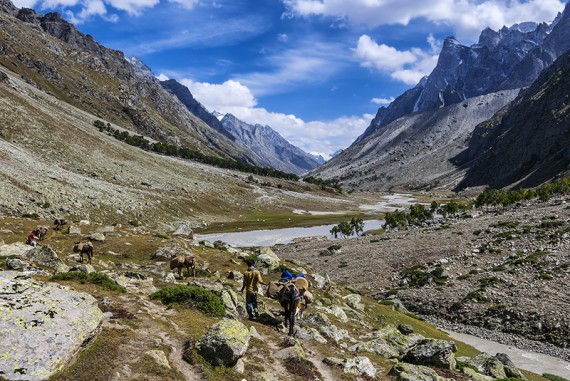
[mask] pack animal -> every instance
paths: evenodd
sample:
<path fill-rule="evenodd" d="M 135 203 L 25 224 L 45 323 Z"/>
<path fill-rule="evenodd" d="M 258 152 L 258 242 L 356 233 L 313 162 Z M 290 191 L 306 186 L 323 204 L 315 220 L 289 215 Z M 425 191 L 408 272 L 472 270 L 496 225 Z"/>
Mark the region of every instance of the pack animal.
<path fill-rule="evenodd" d="M 182 278 L 182 269 L 186 267 L 188 276 L 190 276 L 190 269 L 192 269 L 192 276 L 195 277 L 195 260 L 194 256 L 172 255 L 170 262 L 170 270 L 177 269 L 179 277 Z"/>
<path fill-rule="evenodd" d="M 93 255 L 93 244 L 90 242 L 75 242 L 73 248 L 73 252 L 75 253 L 79 253 L 80 255 L 80 262 L 83 262 L 84 256 L 84 254 L 87 255 L 88 261 L 87 259 L 87 264 L 91 264 L 91 262 Z"/>
<path fill-rule="evenodd" d="M 297 310 L 299 306 L 300 296 L 299 290 L 295 284 L 292 281 L 284 286 L 281 290 L 280 295 L 280 303 L 284 310 L 285 319 L 284 321 L 284 325 L 287 329 L 288 326 L 288 335 L 294 335 L 295 331 L 294 330 L 295 317 L 297 314 Z"/>
<path fill-rule="evenodd" d="M 67 224 L 67 222 L 66 220 L 62 218 L 57 218 L 59 219 L 54 219 L 54 223 L 53 221 L 54 226 L 54 230 L 60 230 L 64 227 L 63 226 Z"/>

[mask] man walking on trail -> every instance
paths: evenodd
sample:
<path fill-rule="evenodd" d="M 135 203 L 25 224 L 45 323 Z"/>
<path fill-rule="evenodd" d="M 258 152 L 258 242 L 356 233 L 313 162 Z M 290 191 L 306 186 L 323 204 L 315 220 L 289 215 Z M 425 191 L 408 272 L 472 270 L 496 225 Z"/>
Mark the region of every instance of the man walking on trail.
<path fill-rule="evenodd" d="M 257 296 L 258 288 L 258 284 L 267 285 L 263 281 L 261 274 L 254 266 L 254 262 L 250 260 L 246 262 L 248 269 L 244 274 L 243 284 L 242 288 L 240 292 L 246 291 L 246 309 L 250 320 L 252 320 L 259 315 L 258 310 Z"/>

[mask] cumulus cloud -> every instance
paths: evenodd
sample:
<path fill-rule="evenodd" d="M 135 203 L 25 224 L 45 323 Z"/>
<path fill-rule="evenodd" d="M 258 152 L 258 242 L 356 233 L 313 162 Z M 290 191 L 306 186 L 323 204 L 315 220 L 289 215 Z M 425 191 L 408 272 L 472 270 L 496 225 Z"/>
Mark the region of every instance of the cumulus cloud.
<path fill-rule="evenodd" d="M 188 87 L 194 97 L 210 111 L 215 111 L 225 114 L 229 113 L 250 124 L 267 125 L 279 132 L 283 137 L 293 144 L 308 152 L 321 152 L 330 154 L 341 148 L 345 148 L 364 132 L 374 116 L 368 114 L 361 116 L 344 116 L 328 121 L 305 121 L 295 115 L 269 111 L 265 108 L 257 107 L 258 102 L 248 87 L 235 80 L 229 80 L 220 84 L 214 84 L 202 82 L 196 82 L 189 79 L 183 79 L 178 82 Z M 168 76 L 162 74 L 157 77 L 161 80 L 167 80 Z"/>
<path fill-rule="evenodd" d="M 413 0 L 354 0 L 350 1 L 334 0 L 283 0 L 289 16 L 328 16 L 333 18 L 346 17 L 350 22 L 369 26 L 390 25 L 397 24 L 406 25 L 413 19 L 423 18 L 435 23 L 446 23 L 455 29 L 457 37 L 469 41 L 475 41 L 481 30 L 488 26 L 496 30 L 504 25 L 509 25 L 525 21 L 530 21 L 529 17 L 536 21 L 551 21 L 564 7 L 564 3 L 560 0 L 435 0 L 420 2 Z"/>
<path fill-rule="evenodd" d="M 278 34 L 278 41 L 285 43 L 287 43 L 289 38 L 288 35 L 283 33 L 284 34 Z"/>
<path fill-rule="evenodd" d="M 431 52 L 427 52 L 421 49 L 415 48 L 408 50 L 400 51 L 393 47 L 388 46 L 384 44 L 379 44 L 366 35 L 362 35 L 358 41 L 357 46 L 354 50 L 354 57 L 365 67 L 375 69 L 381 72 L 389 74 L 394 79 L 400 81 L 408 85 L 416 85 L 422 77 L 429 74 L 433 69 L 437 63 L 438 55 Z M 436 44 L 435 40 L 432 35 L 428 40 L 432 44 Z"/>
<path fill-rule="evenodd" d="M 396 99 L 393 97 L 389 97 L 391 98 L 374 98 L 370 101 L 373 103 L 379 105 L 388 105 L 394 101 Z"/>

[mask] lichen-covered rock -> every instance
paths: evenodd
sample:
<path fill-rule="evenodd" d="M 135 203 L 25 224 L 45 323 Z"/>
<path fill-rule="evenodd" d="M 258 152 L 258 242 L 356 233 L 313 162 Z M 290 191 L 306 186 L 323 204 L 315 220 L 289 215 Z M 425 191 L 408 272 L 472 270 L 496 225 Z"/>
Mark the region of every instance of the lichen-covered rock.
<path fill-rule="evenodd" d="M 336 305 L 334 305 L 329 308 L 331 315 L 332 315 L 339 319 L 341 323 L 346 323 L 348 322 L 348 318 L 346 314 L 343 309 Z"/>
<path fill-rule="evenodd" d="M 165 351 L 157 350 L 150 350 L 146 352 L 145 353 L 145 354 L 152 358 L 155 362 L 158 365 L 165 368 L 170 369 L 171 369 L 171 367 L 167 358 L 164 352 Z"/>
<path fill-rule="evenodd" d="M 68 230 L 68 234 L 71 235 L 81 235 L 81 229 L 79 227 L 73 226 L 69 226 Z"/>
<path fill-rule="evenodd" d="M 313 281 L 313 285 L 317 288 L 320 289 L 324 289 L 327 285 L 326 278 L 323 276 L 319 274 L 312 274 L 311 277 Z"/>
<path fill-rule="evenodd" d="M 266 255 L 274 259 L 275 261 L 280 262 L 280 259 L 271 248 L 267 247 L 262 247 L 257 249 L 257 254 L 262 255 Z"/>
<path fill-rule="evenodd" d="M 525 380 L 526 380 L 526 378 L 522 373 L 515 365 L 507 354 L 503 353 L 498 353 L 494 356 L 502 363 L 503 363 L 506 376 L 512 378 L 519 378 Z"/>
<path fill-rule="evenodd" d="M 243 275 L 240 271 L 234 270 L 230 270 L 227 276 L 227 278 L 233 280 L 237 282 L 242 282 L 243 280 Z"/>
<path fill-rule="evenodd" d="M 277 261 L 273 256 L 266 254 L 261 254 L 256 258 L 255 265 L 262 273 L 266 274 L 278 268 L 280 263 L 278 259 Z"/>
<path fill-rule="evenodd" d="M 399 362 L 390 370 L 389 375 L 395 377 L 397 381 L 442 381 L 447 380 L 440 376 L 432 369 L 428 367 L 420 365 L 416 365 L 400 362 Z"/>
<path fill-rule="evenodd" d="M 314 340 L 320 343 L 325 344 L 327 343 L 327 341 L 315 328 L 309 327 L 301 327 L 297 332 L 296 337 L 297 337 L 303 340 Z"/>
<path fill-rule="evenodd" d="M 29 245 L 19 242 L 2 246 L 1 244 L 0 249 L 0 258 L 5 257 L 20 258 L 24 258 L 26 253 L 32 249 L 33 247 Z"/>
<path fill-rule="evenodd" d="M 494 378 L 507 378 L 503 363 L 497 358 L 486 353 L 481 353 L 467 362 L 468 365 L 479 372 L 485 375 L 490 376 Z"/>
<path fill-rule="evenodd" d="M 88 264 L 84 264 L 82 265 L 78 265 L 73 268 L 72 271 L 78 271 L 88 274 L 96 272 L 96 271 L 92 265 Z"/>
<path fill-rule="evenodd" d="M 40 265 L 48 267 L 54 270 L 57 270 L 58 266 L 63 263 L 63 262 L 57 255 L 53 249 L 48 246 L 39 246 L 34 248 L 33 248 L 24 255 L 27 260 Z"/>
<path fill-rule="evenodd" d="M 295 339 L 293 345 L 282 349 L 278 351 L 273 354 L 273 358 L 284 360 L 285 359 L 303 359 L 306 357 L 303 349 L 299 341 Z"/>
<path fill-rule="evenodd" d="M 368 357 L 360 356 L 350 359 L 340 359 L 332 357 L 328 357 L 322 360 L 324 363 L 330 366 L 342 367 L 344 373 L 353 374 L 358 376 L 366 374 L 369 377 L 374 378 L 377 372 L 377 371 L 371 362 Z"/>
<path fill-rule="evenodd" d="M 43 380 L 48 378 L 72 360 L 85 343 L 92 339 L 99 331 L 104 316 L 97 306 L 96 300 L 90 295 L 66 289 L 56 284 L 40 282 L 14 271 L 0 272 L 0 331 L 2 335 L 0 339 L 0 375 L 9 380 Z"/>
<path fill-rule="evenodd" d="M 395 326 L 389 325 L 377 331 L 362 337 L 366 341 L 360 342 L 348 348 L 351 352 L 369 352 L 378 354 L 388 358 L 395 358 L 400 356 L 413 346 L 417 341 L 423 339 L 423 337 L 419 335 L 403 335 Z"/>
<path fill-rule="evenodd" d="M 163 282 L 168 283 L 172 283 L 172 284 L 176 283 L 176 278 L 174 273 L 170 272 L 166 274 L 163 279 Z"/>
<path fill-rule="evenodd" d="M 196 349 L 206 360 L 214 365 L 234 366 L 237 362 L 246 352 L 249 345 L 249 341 L 251 337 L 251 333 L 244 324 L 236 320 L 228 319 L 224 319 L 211 327 L 207 333 L 197 342 Z"/>
<path fill-rule="evenodd" d="M 468 376 L 473 380 L 476 381 L 490 381 L 494 380 L 494 378 L 490 376 L 484 375 L 471 368 L 467 367 L 463 367 L 461 371 Z"/>
<path fill-rule="evenodd" d="M 193 238 L 193 235 L 192 224 L 186 223 L 181 223 L 174 232 L 172 236 L 180 236 L 185 237 L 191 239 Z"/>
<path fill-rule="evenodd" d="M 350 294 L 342 298 L 346 301 L 346 302 L 348 306 L 359 311 L 363 311 L 364 310 L 364 306 L 361 302 L 361 296 L 357 294 Z"/>
<path fill-rule="evenodd" d="M 456 365 L 456 362 L 454 354 L 457 350 L 455 343 L 451 341 L 440 340 L 436 339 L 424 339 L 419 341 L 416 345 L 406 352 L 402 359 L 404 361 L 416 365 L 429 365 L 447 369 L 454 369 Z"/>

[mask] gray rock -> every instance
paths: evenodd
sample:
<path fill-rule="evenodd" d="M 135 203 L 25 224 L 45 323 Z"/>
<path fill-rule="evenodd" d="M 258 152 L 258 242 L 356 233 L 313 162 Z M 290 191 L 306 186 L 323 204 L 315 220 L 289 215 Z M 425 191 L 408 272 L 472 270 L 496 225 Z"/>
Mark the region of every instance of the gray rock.
<path fill-rule="evenodd" d="M 507 377 L 518 378 L 525 380 L 526 380 L 526 378 L 515 365 L 512 361 L 507 354 L 501 353 L 497 353 L 495 356 L 504 366 L 505 373 Z"/>
<path fill-rule="evenodd" d="M 193 238 L 193 231 L 191 225 L 187 223 L 181 223 L 174 232 L 172 236 L 180 236 L 185 237 L 191 239 Z"/>
<path fill-rule="evenodd" d="M 377 371 L 373 365 L 367 357 L 360 356 L 352 359 L 342 359 L 331 357 L 324 358 L 323 361 L 326 364 L 330 366 L 341 367 L 344 373 L 357 375 L 358 376 L 365 374 L 369 377 L 374 378 L 377 372 Z"/>
<path fill-rule="evenodd" d="M 481 353 L 467 362 L 468 365 L 479 372 L 485 375 L 490 376 L 494 378 L 507 378 L 505 368 L 502 362 L 496 357 L 490 355 L 486 353 Z"/>
<path fill-rule="evenodd" d="M 417 345 L 407 351 L 402 360 L 409 363 L 417 365 L 430 365 L 447 369 L 454 369 L 456 365 L 456 362 L 454 354 L 457 350 L 455 343 L 451 341 L 440 340 L 436 339 L 425 339 L 418 341 Z"/>
<path fill-rule="evenodd" d="M 494 378 L 490 376 L 484 375 L 471 368 L 467 367 L 463 367 L 461 371 L 465 374 L 469 376 L 472 380 L 477 381 L 492 381 L 495 379 Z"/>
<path fill-rule="evenodd" d="M 297 332 L 296 337 L 302 340 L 313 340 L 318 342 L 322 344 L 326 344 L 327 340 L 314 328 L 310 327 L 301 327 Z"/>
<path fill-rule="evenodd" d="M 214 249 L 215 247 L 213 243 L 207 240 L 201 240 L 199 243 L 200 245 L 205 247 Z"/>
<path fill-rule="evenodd" d="M 78 271 L 88 274 L 96 272 L 96 271 L 93 266 L 88 264 L 83 264 L 85 265 L 79 265 L 72 268 L 71 271 Z"/>
<path fill-rule="evenodd" d="M 88 239 L 93 241 L 104 242 L 106 239 L 105 235 L 102 233 L 94 232 L 87 236 Z"/>
<path fill-rule="evenodd" d="M 162 367 L 169 369 L 171 369 L 171 367 L 167 358 L 164 352 L 160 350 L 150 350 L 144 353 L 154 360 L 156 364 Z"/>
<path fill-rule="evenodd" d="M 16 270 L 22 270 L 28 267 L 29 263 L 17 258 L 11 258 L 6 260 L 6 265 L 9 269 Z"/>
<path fill-rule="evenodd" d="M 432 369 L 426 366 L 416 365 L 399 362 L 390 370 L 389 375 L 395 377 L 397 381 L 443 381 L 447 379 L 441 377 Z"/>
<path fill-rule="evenodd" d="M 29 245 L 23 243 L 17 242 L 17 243 L 1 245 L 0 248 L 0 258 L 5 257 L 11 257 L 24 258 L 26 253 L 32 249 L 33 247 Z"/>
<path fill-rule="evenodd" d="M 275 261 L 280 262 L 280 259 L 271 248 L 267 247 L 261 247 L 256 250 L 256 253 L 259 255 L 265 255 L 269 256 L 275 260 Z"/>
<path fill-rule="evenodd" d="M 163 279 L 163 282 L 168 283 L 176 283 L 176 278 L 174 273 L 170 272 L 166 274 Z"/>
<path fill-rule="evenodd" d="M 244 324 L 236 320 L 228 319 L 224 319 L 211 327 L 207 333 L 197 342 L 196 349 L 206 360 L 214 365 L 234 366 L 240 358 L 242 358 L 248 349 L 251 333 Z"/>
<path fill-rule="evenodd" d="M 318 289 L 324 289 L 327 285 L 326 279 L 324 276 L 317 274 L 312 274 L 311 277 L 313 281 L 313 285 Z"/>
<path fill-rule="evenodd" d="M 243 275 L 240 271 L 234 270 L 230 270 L 227 276 L 227 278 L 233 280 L 237 282 L 242 282 L 243 280 Z"/>
<path fill-rule="evenodd" d="M 304 351 L 299 341 L 295 339 L 294 345 L 284 348 L 272 354 L 274 358 L 282 360 L 289 359 L 304 359 L 306 356 Z"/>
<path fill-rule="evenodd" d="M 82 233 L 80 228 L 75 226 L 69 226 L 68 229 L 68 234 L 71 235 L 81 235 Z"/>
<path fill-rule="evenodd" d="M 27 260 L 40 265 L 48 267 L 56 271 L 63 262 L 57 255 L 54 250 L 47 246 L 39 246 L 34 248 L 33 248 L 26 253 L 25 257 Z"/>
<path fill-rule="evenodd" d="M 278 268 L 280 263 L 279 260 L 277 260 L 272 256 L 268 254 L 262 254 L 257 257 L 257 258 L 255 262 L 255 267 L 257 267 L 261 272 L 265 274 L 274 270 Z"/>
<path fill-rule="evenodd" d="M 362 337 L 363 338 L 368 340 L 358 343 L 348 348 L 352 352 L 368 352 L 375 353 L 387 358 L 396 358 L 400 356 L 410 349 L 419 340 L 424 338 L 418 335 L 417 336 L 403 335 L 395 326 L 389 325 L 377 331 Z"/>
<path fill-rule="evenodd" d="M 10 380 L 43 380 L 48 378 L 72 360 L 85 343 L 92 339 L 99 331 L 103 316 L 94 298 L 87 294 L 69 290 L 61 286 L 51 283 L 38 282 L 17 272 L 5 271 L 0 273 L 0 331 L 2 335 L 0 342 L 0 353 L 5 354 L 0 364 L 0 375 Z"/>

